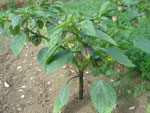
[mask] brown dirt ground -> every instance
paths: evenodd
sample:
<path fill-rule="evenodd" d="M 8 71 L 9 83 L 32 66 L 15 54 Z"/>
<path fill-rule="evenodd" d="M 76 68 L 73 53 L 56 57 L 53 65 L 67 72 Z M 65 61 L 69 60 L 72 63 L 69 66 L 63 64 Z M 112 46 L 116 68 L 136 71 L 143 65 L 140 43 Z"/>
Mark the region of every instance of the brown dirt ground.
<path fill-rule="evenodd" d="M 15 58 L 7 45 L 2 49 L 4 49 L 0 54 L 0 113 L 52 113 L 53 105 L 58 93 L 63 85 L 65 84 L 68 79 L 72 77 L 74 73 L 73 68 L 70 64 L 69 68 L 63 67 L 60 68 L 55 71 L 49 76 L 46 75 L 41 69 L 38 63 L 37 59 L 37 55 L 38 51 L 45 45 L 41 44 L 39 47 L 35 47 L 31 44 L 30 43 L 26 44 L 23 50 L 20 54 L 20 55 Z M 92 82 L 98 79 L 102 79 L 110 81 L 110 79 L 106 78 L 101 74 L 97 77 L 95 77 L 89 74 L 85 74 L 84 83 L 85 87 L 84 100 L 80 101 L 77 97 L 78 97 L 78 80 L 74 80 L 69 83 L 70 91 L 70 96 L 68 104 L 64 106 L 60 113 L 98 113 L 93 106 L 90 99 L 89 93 L 89 89 Z M 120 100 L 117 101 L 117 106 L 115 110 L 111 113 L 145 113 L 145 109 L 147 105 L 145 96 L 144 94 L 140 96 L 135 98 L 130 101 L 126 101 Z M 4 87 L 4 82 L 6 82 L 11 86 L 7 88 L 5 87 Z M 135 110 L 129 110 L 129 107 L 133 107 L 131 106 L 135 106 Z"/>

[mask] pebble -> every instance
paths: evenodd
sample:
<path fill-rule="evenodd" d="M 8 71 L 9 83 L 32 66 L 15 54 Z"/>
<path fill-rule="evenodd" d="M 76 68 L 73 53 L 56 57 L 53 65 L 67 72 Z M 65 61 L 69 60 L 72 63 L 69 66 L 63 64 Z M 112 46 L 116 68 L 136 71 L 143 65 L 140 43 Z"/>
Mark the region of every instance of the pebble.
<path fill-rule="evenodd" d="M 19 111 L 21 111 L 21 108 L 16 109 Z"/>
<path fill-rule="evenodd" d="M 64 75 L 61 75 L 62 78 Z"/>
<path fill-rule="evenodd" d="M 21 90 L 18 91 L 23 92 L 22 88 Z"/>
<path fill-rule="evenodd" d="M 26 88 L 26 86 L 21 86 L 21 88 Z"/>
<path fill-rule="evenodd" d="M 112 82 L 115 80 L 111 79 L 111 83 Z"/>
<path fill-rule="evenodd" d="M 23 67 L 19 66 L 17 67 L 17 71 L 22 70 L 22 68 Z"/>
<path fill-rule="evenodd" d="M 86 72 L 87 76 L 89 73 L 87 70 Z"/>
<path fill-rule="evenodd" d="M 4 82 L 4 86 L 7 88 L 11 86 L 6 82 Z"/>
<path fill-rule="evenodd" d="M 24 55 L 27 57 L 27 54 Z"/>
<path fill-rule="evenodd" d="M 48 85 L 50 85 L 50 82 L 48 82 Z"/>
<path fill-rule="evenodd" d="M 33 78 L 34 77 L 29 78 L 32 80 Z"/>
<path fill-rule="evenodd" d="M 135 110 L 135 106 L 131 106 L 133 107 L 129 107 L 129 110 Z"/>
<path fill-rule="evenodd" d="M 0 82 L 0 86 L 2 84 L 1 80 Z"/>
<path fill-rule="evenodd" d="M 76 72 L 73 70 L 70 71 L 75 74 Z"/>
<path fill-rule="evenodd" d="M 21 98 L 24 98 L 25 96 L 26 95 L 21 95 Z"/>

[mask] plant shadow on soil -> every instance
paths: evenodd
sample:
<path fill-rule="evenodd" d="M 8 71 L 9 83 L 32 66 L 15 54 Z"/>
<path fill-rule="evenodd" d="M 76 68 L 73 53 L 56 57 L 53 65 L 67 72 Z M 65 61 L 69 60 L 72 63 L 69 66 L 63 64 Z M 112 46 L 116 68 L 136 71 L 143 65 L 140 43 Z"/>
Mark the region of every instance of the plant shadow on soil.
<path fill-rule="evenodd" d="M 80 112 L 80 109 L 83 109 L 81 108 L 86 106 L 90 103 L 91 99 L 90 101 L 90 95 L 86 93 L 84 96 L 84 98 L 85 99 L 81 100 L 76 97 L 67 104 L 67 106 L 65 106 L 64 111 L 63 109 L 62 113 L 78 113 L 79 110 Z"/>

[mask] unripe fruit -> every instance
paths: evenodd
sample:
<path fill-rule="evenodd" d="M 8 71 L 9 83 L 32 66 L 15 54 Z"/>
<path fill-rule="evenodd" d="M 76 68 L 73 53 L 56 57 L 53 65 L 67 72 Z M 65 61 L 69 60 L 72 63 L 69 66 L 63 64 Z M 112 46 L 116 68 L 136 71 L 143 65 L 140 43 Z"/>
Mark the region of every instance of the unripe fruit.
<path fill-rule="evenodd" d="M 62 24 L 62 21 L 60 20 L 59 19 L 57 23 L 59 24 Z"/>
<path fill-rule="evenodd" d="M 117 16 L 113 15 L 115 16 L 112 16 L 112 20 L 113 22 L 117 21 Z"/>
<path fill-rule="evenodd" d="M 37 36 L 33 36 L 31 37 L 31 41 L 35 47 L 36 46 L 37 46 L 41 43 L 42 39 Z"/>
<path fill-rule="evenodd" d="M 75 33 L 72 31 L 71 31 L 67 33 L 65 37 L 65 41 L 69 43 L 71 43 L 75 41 L 76 37 Z"/>
<path fill-rule="evenodd" d="M 70 28 L 72 26 L 74 25 L 71 23 L 69 23 Z"/>
<path fill-rule="evenodd" d="M 122 11 L 123 9 L 123 8 L 120 4 L 117 9 L 119 10 L 117 11 Z"/>
<path fill-rule="evenodd" d="M 143 19 L 146 18 L 146 13 L 147 12 L 143 11 L 142 10 L 141 15 Z"/>
<path fill-rule="evenodd" d="M 44 25 L 43 21 L 39 21 L 41 20 L 37 21 L 37 24 L 40 29 L 42 29 Z"/>
<path fill-rule="evenodd" d="M 79 53 L 75 55 L 75 59 L 79 66 L 81 66 L 84 60 L 84 58 L 82 54 L 80 53 Z"/>
<path fill-rule="evenodd" d="M 134 17 L 136 18 L 134 18 L 130 21 L 132 26 L 137 27 L 138 27 L 138 18 Z"/>
<path fill-rule="evenodd" d="M 83 46 L 81 50 L 81 52 L 85 59 L 90 59 L 90 57 L 91 57 L 93 52 L 93 48 L 90 46 Z"/>
<path fill-rule="evenodd" d="M 99 67 L 102 65 L 102 59 L 101 58 L 98 58 L 94 59 L 94 61 L 92 63 L 94 66 Z"/>
<path fill-rule="evenodd" d="M 94 20 L 94 22 L 96 25 L 99 21 L 98 20 Z"/>

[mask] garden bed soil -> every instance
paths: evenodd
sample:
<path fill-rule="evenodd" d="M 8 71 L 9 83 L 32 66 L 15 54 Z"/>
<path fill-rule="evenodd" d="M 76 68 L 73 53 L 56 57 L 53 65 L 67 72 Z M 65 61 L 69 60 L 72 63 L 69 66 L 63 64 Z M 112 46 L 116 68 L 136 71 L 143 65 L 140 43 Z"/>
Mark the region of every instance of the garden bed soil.
<path fill-rule="evenodd" d="M 8 46 L 3 46 L 3 50 L 0 54 L 0 113 L 52 113 L 54 102 L 60 90 L 66 82 L 68 80 L 75 74 L 74 67 L 71 65 L 64 66 L 58 69 L 48 76 L 44 72 L 40 67 L 39 63 L 38 65 L 37 55 L 38 51 L 45 46 L 42 44 L 38 47 L 34 47 L 31 43 L 27 43 L 22 51 L 19 56 L 15 57 L 13 55 L 11 51 Z M 70 91 L 70 96 L 68 104 L 64 106 L 60 113 L 98 113 L 95 109 L 91 102 L 91 100 L 89 94 L 90 86 L 92 82 L 98 79 L 103 79 L 109 81 L 110 81 L 110 79 L 104 77 L 101 73 L 99 76 L 95 77 L 86 72 L 84 76 L 84 99 L 80 101 L 78 98 L 78 80 L 76 79 L 72 81 L 69 83 Z M 145 94 L 143 94 L 129 101 L 118 100 L 117 103 L 115 110 L 111 113 L 145 113 L 146 105 L 147 107 L 146 101 Z M 132 110 L 129 110 L 129 107 L 136 107 Z"/>

